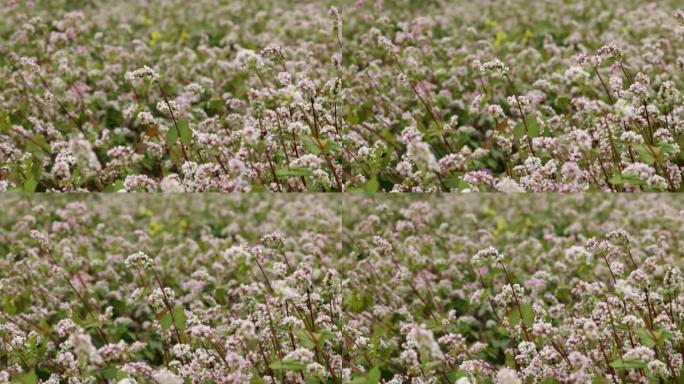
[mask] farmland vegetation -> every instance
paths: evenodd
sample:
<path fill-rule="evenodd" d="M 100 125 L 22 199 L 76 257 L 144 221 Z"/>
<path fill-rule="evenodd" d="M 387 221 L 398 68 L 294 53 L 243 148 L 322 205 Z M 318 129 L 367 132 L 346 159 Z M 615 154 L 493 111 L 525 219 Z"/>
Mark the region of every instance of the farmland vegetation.
<path fill-rule="evenodd" d="M 684 237 L 684 200 L 679 196 L 612 195 L 534 196 L 507 199 L 500 195 L 437 196 L 287 195 L 247 195 L 129 196 L 7 196 L 0 205 L 0 252 L 4 255 L 0 262 L 0 382 L 21 383 L 215 384 L 224 383 L 459 383 L 681 383 L 684 315 L 681 241 Z"/>
<path fill-rule="evenodd" d="M 43 191 L 278 191 L 498 191 L 507 192 L 562 191 L 682 191 L 684 120 L 681 95 L 684 63 L 684 15 L 673 1 L 600 0 L 414 1 L 232 1 L 26 1 L 10 0 L 0 4 L 0 190 Z"/>

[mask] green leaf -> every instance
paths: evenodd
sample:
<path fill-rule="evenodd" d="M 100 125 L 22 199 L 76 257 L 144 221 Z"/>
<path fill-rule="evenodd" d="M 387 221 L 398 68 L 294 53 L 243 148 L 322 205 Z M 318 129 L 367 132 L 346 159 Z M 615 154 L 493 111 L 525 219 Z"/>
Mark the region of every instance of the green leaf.
<path fill-rule="evenodd" d="M 183 118 L 178 121 L 178 128 L 180 132 L 180 139 L 182 143 L 186 145 L 190 145 L 192 137 L 192 132 L 189 126 L 189 122 L 187 118 Z"/>
<path fill-rule="evenodd" d="M 3 311 L 8 314 L 11 315 L 15 315 L 17 312 L 16 308 L 13 301 L 9 298 L 6 298 L 3 305 Z"/>
<path fill-rule="evenodd" d="M 592 380 L 592 384 L 609 384 L 609 383 L 604 377 L 596 375 Z"/>
<path fill-rule="evenodd" d="M 11 130 L 12 124 L 9 117 L 9 113 L 5 112 L 5 113 L 0 114 L 0 132 L 5 133 L 9 132 Z"/>
<path fill-rule="evenodd" d="M 325 341 L 333 340 L 334 338 L 334 334 L 328 330 L 324 330 L 318 335 L 317 339 L 317 343 L 320 348 L 324 345 Z"/>
<path fill-rule="evenodd" d="M 460 175 L 455 175 L 443 179 L 442 181 L 446 187 L 451 189 L 454 188 L 459 188 L 459 187 L 461 183 L 462 179 Z"/>
<path fill-rule="evenodd" d="M 161 326 L 162 331 L 166 331 L 170 328 L 173 323 L 171 315 L 169 311 L 165 310 L 162 315 L 159 321 Z"/>
<path fill-rule="evenodd" d="M 306 348 L 310 348 L 310 349 L 314 348 L 315 344 L 310 336 L 308 332 L 302 329 L 298 329 L 293 331 L 293 332 L 297 337 L 298 341 Z"/>
<path fill-rule="evenodd" d="M 173 309 L 173 314 L 176 326 L 180 332 L 184 332 L 186 327 L 187 319 L 186 315 L 185 314 L 184 308 L 182 305 L 178 304 Z"/>
<path fill-rule="evenodd" d="M 426 130 L 423 134 L 424 138 L 426 139 L 430 139 L 442 136 L 444 134 L 444 130 L 442 126 L 438 126 Z"/>
<path fill-rule="evenodd" d="M 555 105 L 557 109 L 564 112 L 569 110 L 571 104 L 570 103 L 570 98 L 567 96 L 562 95 L 564 96 L 558 96 L 555 101 Z"/>
<path fill-rule="evenodd" d="M 564 303 L 569 303 L 572 298 L 572 294 L 570 289 L 566 287 L 561 287 L 556 290 L 556 298 L 560 301 Z"/>
<path fill-rule="evenodd" d="M 282 360 L 280 361 L 276 361 L 270 364 L 270 368 L 274 370 L 289 370 L 293 371 L 300 370 L 305 368 L 305 364 L 295 361 Z"/>
<path fill-rule="evenodd" d="M 312 172 L 311 169 L 304 167 L 287 167 L 285 168 L 280 168 L 276 169 L 276 175 L 285 177 L 289 176 L 298 177 L 304 176 L 305 177 L 311 176 Z"/>
<path fill-rule="evenodd" d="M 359 123 L 359 119 L 353 108 L 350 108 L 347 114 L 347 119 L 346 117 L 347 122 L 351 125 L 355 125 Z"/>
<path fill-rule="evenodd" d="M 359 121 L 363 122 L 368 120 L 370 116 L 372 116 L 373 103 L 369 101 L 363 103 L 356 111 Z"/>
<path fill-rule="evenodd" d="M 667 143 L 665 143 L 659 146 L 659 148 L 660 152 L 665 153 L 674 153 L 675 151 L 675 146 L 671 144 Z"/>
<path fill-rule="evenodd" d="M 635 149 L 640 159 L 645 163 L 650 164 L 654 164 L 656 159 L 653 155 L 651 151 L 643 144 L 637 144 L 639 145 L 635 145 Z"/>
<path fill-rule="evenodd" d="M 525 127 L 523 122 L 520 122 L 515 126 L 513 131 L 514 137 L 517 141 L 525 136 Z"/>
<path fill-rule="evenodd" d="M 516 140 L 523 138 L 526 134 L 530 139 L 538 137 L 540 134 L 540 130 L 538 125 L 536 119 L 535 115 L 531 114 L 527 116 L 526 115 L 526 119 L 517 124 L 514 128 L 513 133 Z M 527 127 L 526 129 L 525 122 L 527 122 Z"/>
<path fill-rule="evenodd" d="M 21 313 L 25 311 L 30 308 L 32 300 L 32 294 L 30 288 L 27 288 L 22 291 L 20 295 L 16 296 L 13 301 L 13 303 L 16 313 Z"/>
<path fill-rule="evenodd" d="M 311 136 L 303 136 L 302 139 L 303 145 L 306 150 L 307 153 L 315 154 L 319 154 L 321 153 L 321 149 Z"/>
<path fill-rule="evenodd" d="M 521 319 L 519 311 L 516 309 L 514 309 L 510 311 L 508 319 L 511 326 L 514 326 L 519 324 Z"/>
<path fill-rule="evenodd" d="M 378 191 L 379 187 L 379 183 L 377 179 L 378 178 L 373 177 L 364 184 L 363 187 L 364 192 L 369 193 L 374 193 Z"/>
<path fill-rule="evenodd" d="M 45 152 L 45 150 L 51 148 L 43 134 L 34 134 L 31 141 L 27 140 L 26 143 L 26 147 L 29 152 L 36 154 L 41 152 Z"/>
<path fill-rule="evenodd" d="M 647 330 L 642 328 L 637 331 L 637 333 L 642 343 L 646 346 L 650 348 L 653 348 L 656 344 L 657 342 Z"/>
<path fill-rule="evenodd" d="M 447 375 L 447 376 L 452 382 L 456 382 L 459 379 L 466 376 L 465 372 L 459 369 L 459 370 L 450 371 Z"/>
<path fill-rule="evenodd" d="M 122 112 L 114 108 L 109 107 L 111 108 L 107 108 L 105 118 L 105 123 L 107 128 L 114 128 L 122 126 L 125 121 Z"/>
<path fill-rule="evenodd" d="M 124 189 L 123 181 L 122 180 L 118 180 L 116 183 L 108 185 L 104 190 L 104 192 L 116 192 L 121 190 Z"/>
<path fill-rule="evenodd" d="M 352 125 L 367 121 L 373 114 L 373 103 L 368 101 L 359 106 L 349 108 L 347 115 L 347 122 Z"/>
<path fill-rule="evenodd" d="M 102 375 L 105 379 L 118 381 L 124 379 L 128 377 L 128 375 L 122 371 L 114 367 L 106 367 L 101 370 Z"/>
<path fill-rule="evenodd" d="M 221 114 L 225 113 L 225 105 L 223 101 L 219 98 L 211 98 L 207 103 L 207 110 L 210 114 L 211 115 Z"/>
<path fill-rule="evenodd" d="M 336 143 L 326 140 L 322 138 L 315 139 L 310 136 L 303 136 L 302 139 L 303 145 L 307 153 L 317 154 L 324 153 L 328 153 L 332 149 L 338 147 Z"/>
<path fill-rule="evenodd" d="M 622 185 L 626 184 L 631 185 L 644 185 L 645 183 L 644 181 L 637 177 L 625 175 L 619 176 L 621 175 L 617 175 L 612 177 L 609 181 L 611 184 L 618 185 Z"/>
<path fill-rule="evenodd" d="M 178 133 L 174 126 L 173 128 L 168 129 L 166 136 L 166 142 L 168 146 L 172 146 L 175 145 L 178 139 Z"/>
<path fill-rule="evenodd" d="M 460 180 L 458 185 L 458 189 L 462 191 L 468 189 L 472 188 L 472 186 L 467 182 L 463 180 Z"/>
<path fill-rule="evenodd" d="M 534 138 L 539 137 L 540 133 L 540 130 L 536 120 L 536 116 L 532 114 L 529 114 L 526 119 L 528 126 L 528 132 L 527 132 L 530 139 Z"/>
<path fill-rule="evenodd" d="M 225 301 L 227 296 L 227 291 L 224 287 L 220 287 L 215 289 L 214 295 L 214 299 L 218 302 L 222 304 L 226 302 Z"/>
<path fill-rule="evenodd" d="M 532 326 L 534 322 L 535 316 L 534 311 L 532 307 L 529 303 L 523 303 L 521 306 L 523 324 L 528 328 Z"/>
<path fill-rule="evenodd" d="M 357 377 L 352 380 L 352 384 L 378 384 L 380 380 L 381 376 L 381 372 L 378 366 L 376 366 L 371 369 L 365 374 L 361 376 Z"/>
<path fill-rule="evenodd" d="M 366 383 L 369 384 L 378 384 L 380 380 L 381 376 L 381 374 L 380 370 L 378 366 L 374 366 L 368 373 Z"/>
<path fill-rule="evenodd" d="M 43 171 L 43 169 L 42 164 L 38 161 L 34 161 L 32 162 L 33 164 L 30 173 L 33 177 L 36 180 L 40 180 L 41 175 Z"/>
<path fill-rule="evenodd" d="M 17 379 L 19 380 L 14 381 L 14 383 L 21 384 L 35 384 L 38 382 L 38 378 L 34 370 L 24 374 Z"/>
<path fill-rule="evenodd" d="M 165 310 L 162 314 L 159 320 L 161 327 L 163 331 L 167 331 L 173 325 L 175 319 L 175 325 L 181 333 L 185 330 L 187 319 L 182 305 L 176 305 L 172 310 L 172 312 Z"/>
<path fill-rule="evenodd" d="M 23 192 L 34 192 L 36 189 L 38 183 L 33 177 L 29 177 L 24 183 L 22 187 Z"/>
<path fill-rule="evenodd" d="M 622 359 L 618 359 L 613 361 L 610 365 L 614 368 L 635 369 L 644 368 L 648 367 L 646 363 L 637 358 L 626 358 Z"/>

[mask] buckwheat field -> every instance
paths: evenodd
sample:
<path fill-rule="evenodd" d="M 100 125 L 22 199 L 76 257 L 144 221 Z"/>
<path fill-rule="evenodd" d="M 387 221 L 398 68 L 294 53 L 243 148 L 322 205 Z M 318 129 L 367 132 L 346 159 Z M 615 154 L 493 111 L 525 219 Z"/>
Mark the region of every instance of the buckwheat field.
<path fill-rule="evenodd" d="M 4 0 L 0 11 L 0 190 L 47 191 L 395 191 L 610 192 L 682 190 L 684 126 L 681 92 L 684 61 L 684 12 L 677 10 L 677 1 L 600 0 L 354 1 L 197 0 L 123 1 L 70 0 L 38 1 Z"/>
<path fill-rule="evenodd" d="M 681 383 L 684 307 L 681 242 L 684 237 L 684 197 L 631 195 L 534 196 L 510 200 L 499 195 L 448 197 L 397 196 L 391 199 L 360 196 L 235 195 L 107 197 L 11 196 L 2 200 L 0 224 L 1 278 L 0 381 L 14 383 L 172 383 L 352 383 L 356 384 L 443 383 Z"/>
<path fill-rule="evenodd" d="M 334 0 L 0 0 L 0 384 L 684 384 L 684 193 L 684 127 L 684 3 L 672 0 Z"/>

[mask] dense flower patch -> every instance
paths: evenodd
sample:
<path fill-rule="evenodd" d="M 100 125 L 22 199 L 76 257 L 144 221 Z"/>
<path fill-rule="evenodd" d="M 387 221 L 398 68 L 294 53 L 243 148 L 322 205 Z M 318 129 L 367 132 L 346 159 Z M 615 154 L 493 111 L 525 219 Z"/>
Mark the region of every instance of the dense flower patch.
<path fill-rule="evenodd" d="M 682 191 L 684 127 L 682 100 L 684 13 L 676 11 L 675 1 L 595 0 L 374 1 L 302 2 L 256 0 L 134 1 L 4 1 L 0 8 L 4 23 L 0 27 L 0 189 L 32 191 L 352 191 L 642 191 Z"/>
<path fill-rule="evenodd" d="M 684 236 L 684 200 L 679 196 L 534 196 L 510 200 L 496 196 L 427 197 L 250 195 L 203 195 L 166 199 L 156 196 L 31 197 L 7 196 L 0 204 L 6 215 L 0 216 L 0 339 L 0 382 L 23 383 L 332 383 L 681 383 L 684 307 L 681 240 Z"/>

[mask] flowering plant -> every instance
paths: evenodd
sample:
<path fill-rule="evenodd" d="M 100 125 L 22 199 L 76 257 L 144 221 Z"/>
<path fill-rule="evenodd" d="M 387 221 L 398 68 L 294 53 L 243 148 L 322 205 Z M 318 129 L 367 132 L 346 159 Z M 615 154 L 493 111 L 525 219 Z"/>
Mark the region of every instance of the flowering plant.
<path fill-rule="evenodd" d="M 447 3 L 436 5 L 431 2 L 344 0 L 328 8 L 320 2 L 296 3 L 284 1 L 160 1 L 153 7 L 145 2 L 126 1 L 100 6 L 86 2 L 76 11 L 66 2 L 12 1 L 0 5 L 4 18 L 0 34 L 0 190 L 47 191 L 153 191 L 176 192 L 229 191 L 371 191 L 418 192 L 446 191 L 557 192 L 600 191 L 682 191 L 684 112 L 681 103 L 684 27 L 684 12 L 676 11 L 671 2 L 524 0 Z"/>
<path fill-rule="evenodd" d="M 684 201 L 678 196 L 659 197 L 638 195 L 535 196 L 506 200 L 497 195 L 448 197 L 332 195 L 210 195 L 169 198 L 151 195 L 107 198 L 75 196 L 8 197 L 1 201 L 0 236 L 0 383 L 194 383 L 374 383 L 681 383 L 684 303 L 681 240 L 684 236 Z"/>

